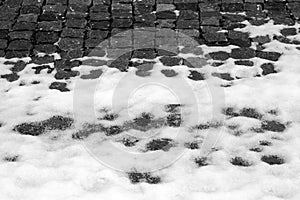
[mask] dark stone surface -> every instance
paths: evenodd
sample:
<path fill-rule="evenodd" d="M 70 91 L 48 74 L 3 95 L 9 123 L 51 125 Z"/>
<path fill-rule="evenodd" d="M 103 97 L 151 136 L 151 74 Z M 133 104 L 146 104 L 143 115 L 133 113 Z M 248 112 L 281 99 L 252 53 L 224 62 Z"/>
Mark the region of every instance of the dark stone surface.
<path fill-rule="evenodd" d="M 237 65 L 252 66 L 254 66 L 254 62 L 249 60 L 236 60 L 238 61 L 233 62 Z"/>
<path fill-rule="evenodd" d="M 217 78 L 223 79 L 229 81 L 231 81 L 235 79 L 232 77 L 231 76 L 229 73 L 220 73 L 214 72 L 216 73 L 212 73 L 212 76 L 219 77 Z"/>
<path fill-rule="evenodd" d="M 286 36 L 290 36 L 298 34 L 297 33 L 297 29 L 295 28 L 285 28 L 280 31 L 282 35 Z"/>
<path fill-rule="evenodd" d="M 51 43 L 49 44 L 57 42 L 59 39 L 59 34 L 56 32 L 48 32 L 40 31 L 36 33 L 35 38 L 37 44 L 44 43 Z"/>
<path fill-rule="evenodd" d="M 42 70 L 48 69 L 47 70 L 47 72 L 48 74 L 52 72 L 54 69 L 52 68 L 48 65 L 41 65 L 43 66 L 39 66 L 33 67 L 31 68 L 35 70 L 35 74 L 40 74 Z"/>
<path fill-rule="evenodd" d="M 7 49 L 10 50 L 30 50 L 33 46 L 30 41 L 26 40 L 14 40 L 10 42 Z"/>
<path fill-rule="evenodd" d="M 32 57 L 31 63 L 37 64 L 40 65 L 46 64 L 54 62 L 54 56 L 44 55 L 46 56 L 38 56 Z"/>
<path fill-rule="evenodd" d="M 35 45 L 34 48 L 34 52 L 37 53 L 41 52 L 42 53 L 51 54 L 57 52 L 58 49 L 56 45 L 50 44 L 38 44 L 40 45 Z"/>
<path fill-rule="evenodd" d="M 13 82 L 18 80 L 19 79 L 19 75 L 16 73 L 13 73 L 9 74 L 1 75 L 1 78 L 5 79 L 9 82 Z"/>
<path fill-rule="evenodd" d="M 53 82 L 49 87 L 49 89 L 53 89 L 58 90 L 62 92 L 66 92 L 70 91 L 67 87 L 67 83 L 61 82 Z"/>
<path fill-rule="evenodd" d="M 230 56 L 230 54 L 224 51 L 220 51 L 216 52 L 212 52 L 208 54 L 210 58 L 214 59 L 215 60 L 219 60 L 223 61 L 228 59 Z"/>
<path fill-rule="evenodd" d="M 251 48 L 234 48 L 236 49 L 232 49 L 231 54 L 230 54 L 232 58 L 237 59 L 247 59 L 254 58 L 256 55 L 255 50 Z"/>
<path fill-rule="evenodd" d="M 11 69 L 11 70 L 13 73 L 17 73 L 23 70 L 24 68 L 25 70 L 26 64 L 24 61 L 19 61 L 14 64 L 14 65 Z"/>
<path fill-rule="evenodd" d="M 276 69 L 275 71 L 275 66 L 271 63 L 265 63 L 260 66 L 263 71 L 262 74 L 265 75 L 271 74 L 273 73 L 277 73 Z"/>
<path fill-rule="evenodd" d="M 200 73 L 201 72 L 191 70 L 189 75 L 188 78 L 195 81 L 204 80 L 205 80 L 205 78 L 204 74 Z"/>
<path fill-rule="evenodd" d="M 140 50 L 135 50 L 133 53 L 132 57 L 134 58 L 147 59 L 154 59 L 156 57 L 156 53 L 155 53 L 154 49 L 138 49 Z"/>
<path fill-rule="evenodd" d="M 58 44 L 59 48 L 62 50 L 70 50 L 79 48 L 83 47 L 83 41 L 82 39 L 72 38 L 61 38 L 61 39 Z"/>
<path fill-rule="evenodd" d="M 160 62 L 162 62 L 163 65 L 168 66 L 173 66 L 180 65 L 182 62 L 182 58 L 178 57 L 162 56 L 164 57 L 159 58 Z"/>
<path fill-rule="evenodd" d="M 280 53 L 276 52 L 259 51 L 256 51 L 256 57 L 257 57 L 268 60 L 273 61 L 278 61 L 281 55 Z"/>
<path fill-rule="evenodd" d="M 10 31 L 9 36 L 11 40 L 20 39 L 30 40 L 32 37 L 34 32 L 32 31 L 14 31 L 12 32 L 11 33 Z"/>
<path fill-rule="evenodd" d="M 235 31 L 231 31 L 231 29 L 228 33 L 229 43 L 233 45 L 236 45 L 242 47 L 250 47 L 251 45 L 251 40 L 249 38 L 249 34 L 244 32 Z"/>
<path fill-rule="evenodd" d="M 58 80 L 66 79 L 70 79 L 71 77 L 75 77 L 79 75 L 79 72 L 78 71 L 66 70 L 58 70 L 54 77 Z"/>

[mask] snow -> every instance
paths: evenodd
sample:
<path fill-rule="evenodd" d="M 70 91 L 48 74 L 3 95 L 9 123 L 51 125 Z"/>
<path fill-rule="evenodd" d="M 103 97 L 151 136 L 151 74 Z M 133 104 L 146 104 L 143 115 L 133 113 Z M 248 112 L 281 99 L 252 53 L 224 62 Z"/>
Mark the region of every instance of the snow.
<path fill-rule="evenodd" d="M 196 82 L 186 78 L 189 69 L 182 66 L 174 67 L 181 76 L 167 79 L 158 71 L 164 66 L 158 65 L 154 67 L 152 76 L 147 78 L 136 77 L 133 68 L 127 73 L 122 73 L 115 69 L 100 67 L 104 72 L 99 80 L 81 80 L 75 77 L 68 80 L 68 87 L 73 91 L 64 93 L 54 90 L 49 90 L 48 86 L 55 80 L 52 76 L 43 72 L 37 76 L 31 69 L 32 65 L 27 65 L 24 71 L 19 73 L 20 77 L 18 81 L 9 83 L 4 79 L 0 79 L 0 121 L 3 125 L 0 129 L 0 158 L 17 155 L 19 160 L 15 162 L 0 161 L 0 199 L 7 200 L 33 200 L 37 199 L 50 200 L 102 199 L 175 200 L 195 199 L 224 200 L 258 200 L 300 199 L 300 109 L 299 102 L 300 70 L 299 66 L 300 60 L 299 51 L 291 45 L 282 44 L 276 41 L 266 44 L 266 50 L 283 52 L 283 55 L 275 65 L 279 73 L 261 77 L 254 77 L 260 70 L 259 66 L 266 61 L 257 58 L 251 59 L 256 63 L 254 67 L 235 66 L 232 59 L 227 60 L 224 66 L 214 69 L 208 65 L 199 70 L 207 72 L 229 72 L 233 75 L 247 78 L 234 81 L 231 87 L 219 89 L 220 80 L 209 76 L 206 82 Z M 164 127 L 153 137 L 167 137 L 175 139 L 179 146 L 167 152 L 159 151 L 154 153 L 136 152 L 144 150 L 143 146 L 153 138 L 147 138 L 138 146 L 130 149 L 131 153 L 126 152 L 102 133 L 89 137 L 85 143 L 71 139 L 74 129 L 63 131 L 53 131 L 37 137 L 21 135 L 12 131 L 14 126 L 23 122 L 40 121 L 55 115 L 74 116 L 77 122 L 94 122 L 104 108 L 117 113 L 120 117 L 113 124 L 120 124 L 136 117 L 142 112 L 150 112 L 159 117 L 165 116 L 164 104 L 179 103 L 183 105 L 182 114 L 186 121 L 183 128 Z M 279 133 L 270 132 L 260 133 L 248 132 L 250 128 L 257 127 L 261 122 L 257 119 L 241 117 L 229 119 L 215 115 L 225 106 L 232 106 L 238 108 L 251 107 L 264 114 L 265 119 L 275 119 L 283 123 L 289 124 L 285 132 Z M 198 167 L 193 160 L 201 155 L 200 150 L 183 149 L 185 141 L 201 140 L 210 135 L 217 151 L 210 151 L 208 155 L 209 166 Z M 133 168 L 154 171 L 153 174 L 161 177 L 163 183 L 155 184 L 140 183 L 131 184 L 125 172 Z M 251 36 L 277 34 L 282 27 L 269 24 L 255 28 L 249 25 L 242 30 L 251 31 Z M 197 132 L 190 128 L 200 123 L 209 122 L 216 119 L 224 122 L 222 127 Z M 282 156 L 286 160 L 284 165 L 269 165 L 260 160 L 261 155 L 274 155 Z M 248 167 L 233 166 L 229 161 L 235 156 L 241 156 L 253 164 Z M 257 146 L 260 140 L 272 141 L 272 145 L 264 147 L 262 152 L 249 151 L 249 148 Z M 205 54 L 212 51 L 222 50 L 229 52 L 234 46 L 213 48 L 201 46 Z M 228 129 L 228 125 L 239 125 L 239 129 L 246 133 L 236 136 Z M 98 67 L 81 66 L 76 69 L 85 73 Z M 273 109 L 280 111 L 277 117 L 265 113 Z M 0 75 L 8 73 L 8 68 L 1 65 Z M 29 85 L 34 80 L 40 80 L 41 84 Z M 26 82 L 25 86 L 18 86 L 21 81 Z M 130 130 L 129 134 L 138 135 Z"/>

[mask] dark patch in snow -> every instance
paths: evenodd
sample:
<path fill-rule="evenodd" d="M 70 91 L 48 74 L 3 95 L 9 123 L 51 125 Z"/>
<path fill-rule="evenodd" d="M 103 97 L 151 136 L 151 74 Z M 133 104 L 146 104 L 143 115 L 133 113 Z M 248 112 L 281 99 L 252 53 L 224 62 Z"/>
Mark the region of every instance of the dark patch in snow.
<path fill-rule="evenodd" d="M 197 165 L 199 167 L 207 166 L 208 165 L 208 161 L 207 157 L 197 157 L 199 158 L 195 158 L 194 161 Z"/>
<path fill-rule="evenodd" d="M 5 161 L 10 162 L 17 162 L 19 160 L 19 156 L 17 155 L 13 155 L 15 156 L 6 156 L 2 159 Z"/>
<path fill-rule="evenodd" d="M 248 167 L 252 165 L 251 164 L 250 162 L 246 160 L 241 157 L 234 157 L 236 158 L 232 158 L 230 161 L 232 165 L 240 166 L 244 167 Z"/>
<path fill-rule="evenodd" d="M 261 157 L 261 160 L 264 162 L 268 163 L 270 165 L 277 165 L 284 164 L 285 160 L 284 162 L 284 159 L 276 155 L 265 155 Z"/>
<path fill-rule="evenodd" d="M 149 151 L 155 151 L 159 150 L 168 151 L 174 144 L 173 145 L 173 140 L 168 138 L 163 138 L 159 139 L 155 139 L 151 141 L 148 144 L 147 142 L 146 149 Z"/>
<path fill-rule="evenodd" d="M 129 178 L 132 184 L 136 184 L 141 182 L 145 182 L 151 184 L 157 184 L 161 182 L 161 178 L 157 176 L 153 176 L 149 173 L 142 173 L 134 171 L 133 172 L 129 172 L 128 174 L 128 178 Z"/>
<path fill-rule="evenodd" d="M 278 132 L 283 132 L 286 128 L 287 127 L 283 124 L 277 121 L 273 121 L 275 120 L 271 121 L 263 121 L 262 124 L 262 129 L 267 131 Z"/>

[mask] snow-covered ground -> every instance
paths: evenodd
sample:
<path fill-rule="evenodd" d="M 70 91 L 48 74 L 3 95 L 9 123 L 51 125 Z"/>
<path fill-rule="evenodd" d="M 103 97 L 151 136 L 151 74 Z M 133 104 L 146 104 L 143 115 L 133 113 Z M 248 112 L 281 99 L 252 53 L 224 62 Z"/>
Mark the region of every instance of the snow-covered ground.
<path fill-rule="evenodd" d="M 169 68 L 159 64 L 155 65 L 151 77 L 139 77 L 135 75 L 135 69 L 130 69 L 127 73 L 102 66 L 103 73 L 98 80 L 83 80 L 79 78 L 72 78 L 67 81 L 70 92 L 63 92 L 49 89 L 49 85 L 56 80 L 52 75 L 43 71 L 38 75 L 30 68 L 35 65 L 29 64 L 20 74 L 20 80 L 10 83 L 0 78 L 0 200 L 48 200 L 129 199 L 148 200 L 152 199 L 163 200 L 192 200 L 196 199 L 215 200 L 259 200 L 300 199 L 300 66 L 300 51 L 293 45 L 284 44 L 274 40 L 266 45 L 266 50 L 284 53 L 275 64 L 277 73 L 259 77 L 254 75 L 261 72 L 260 65 L 266 61 L 256 58 L 250 59 L 255 63 L 255 67 L 236 66 L 231 58 L 225 64 L 216 69 L 207 64 L 199 71 L 208 72 L 228 72 L 233 76 L 244 77 L 232 81 L 230 87 L 219 87 L 224 81 L 209 75 L 205 81 L 194 81 L 187 78 L 189 68 L 185 66 L 174 66 L 180 76 L 166 78 L 160 73 L 160 69 Z M 167 104 L 182 104 L 181 112 L 183 120 L 181 127 L 171 127 L 165 126 L 144 132 L 129 129 L 113 137 L 97 132 L 83 140 L 72 139 L 72 135 L 81 128 L 84 121 L 91 124 L 100 123 L 107 125 L 121 125 L 137 117 L 142 113 L 152 113 L 156 119 L 164 119 L 167 115 L 164 109 Z M 33 122 L 46 120 L 55 115 L 74 118 L 74 125 L 69 129 L 48 131 L 40 136 L 22 135 L 12 129 L 23 122 Z M 160 177 L 161 183 L 151 184 L 144 182 L 132 184 L 127 176 L 130 170 L 150 172 L 154 176 Z M 145 151 L 145 145 L 154 138 L 170 138 L 175 142 L 169 150 Z M 262 116 L 259 117 L 239 116 L 231 117 L 221 112 L 229 106 L 237 110 L 252 108 Z M 277 121 L 285 126 L 284 131 L 254 131 L 267 121 Z M 134 147 L 126 147 L 117 141 L 126 136 L 142 138 Z M 283 163 L 270 165 L 262 160 L 263 156 L 276 155 Z M 115 121 L 100 120 L 107 111 L 119 115 Z M 197 141 L 200 145 L 199 149 L 188 149 L 185 144 Z M 10 65 L 0 65 L 0 75 L 9 73 Z M 76 69 L 84 73 L 97 67 L 81 66 Z M 214 124 L 219 124 L 203 130 L 194 126 L 202 124 Z M 194 160 L 203 157 L 207 158 L 203 166 L 199 166 Z M 204 53 L 210 52 L 214 48 L 202 46 Z M 236 158 L 242 158 L 244 162 L 232 164 Z M 232 47 L 217 47 L 229 52 Z M 40 84 L 30 84 L 34 81 L 40 81 Z M 277 33 L 277 27 L 270 32 Z"/>

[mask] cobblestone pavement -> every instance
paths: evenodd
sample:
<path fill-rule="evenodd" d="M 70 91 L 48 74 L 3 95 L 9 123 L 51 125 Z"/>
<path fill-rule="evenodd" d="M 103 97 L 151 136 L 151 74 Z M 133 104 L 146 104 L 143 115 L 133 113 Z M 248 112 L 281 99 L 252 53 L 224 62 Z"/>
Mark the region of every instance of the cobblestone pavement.
<path fill-rule="evenodd" d="M 204 44 L 210 46 L 221 46 L 236 45 L 231 53 L 223 51 L 213 52 L 208 55 L 214 60 L 213 66 L 217 67 L 223 64 L 229 58 L 235 59 L 235 65 L 253 66 L 255 64 L 248 59 L 256 57 L 276 62 L 282 54 L 278 52 L 266 52 L 263 45 L 274 40 L 284 43 L 300 45 L 300 41 L 287 38 L 298 33 L 297 28 L 289 26 L 294 26 L 300 16 L 300 1 L 294 0 L 274 0 L 270 1 L 258 0 L 215 0 L 211 1 L 201 0 L 142 0 L 138 1 L 124 0 L 2 0 L 0 4 L 0 56 L 9 59 L 14 58 L 31 57 L 29 63 L 21 63 L 5 62 L 4 64 L 17 64 L 11 74 L 7 74 L 0 76 L 10 81 L 18 80 L 18 73 L 24 65 L 31 63 L 39 65 L 35 69 L 37 73 L 45 69 L 50 73 L 55 73 L 56 79 L 66 79 L 78 76 L 78 72 L 69 71 L 71 68 L 81 65 L 83 61 L 75 60 L 87 56 L 100 56 L 114 57 L 114 50 L 125 50 L 129 53 L 122 57 L 120 62 L 115 62 L 110 65 L 124 71 L 131 66 L 130 58 L 141 58 L 152 59 L 158 56 L 165 56 L 161 61 L 168 66 L 173 66 L 180 62 L 180 58 L 174 58 L 178 53 L 182 53 L 176 46 L 187 44 L 181 40 L 180 32 L 194 39 L 200 45 Z M 268 23 L 271 19 L 275 25 L 282 24 L 288 27 L 282 28 L 280 35 L 270 36 L 252 36 L 247 32 L 237 30 L 246 27 L 246 24 L 258 26 Z M 162 37 L 156 32 L 152 33 L 148 31 L 132 34 L 127 32 L 126 36 L 119 35 L 121 32 L 144 27 L 173 30 L 177 33 L 170 38 Z M 264 75 L 276 72 L 272 63 L 266 63 L 261 67 Z M 151 43 L 154 48 L 137 51 L 132 51 L 136 46 L 144 43 L 147 37 L 147 42 Z M 157 49 L 166 44 L 171 45 L 173 55 Z M 216 75 L 226 80 L 232 80 L 236 78 L 225 75 Z M 184 53 L 195 52 L 194 48 L 183 48 Z M 167 76 L 176 75 L 174 71 L 162 71 Z M 102 41 L 106 41 L 105 48 L 97 47 Z M 54 83 L 51 88 L 59 88 L 61 84 Z M 98 61 L 97 65 L 103 65 L 108 63 Z M 118 40 L 110 37 L 117 34 Z M 54 62 L 54 69 L 48 65 Z M 60 56 L 53 56 L 56 52 Z M 139 75 L 146 75 L 142 71 Z"/>

